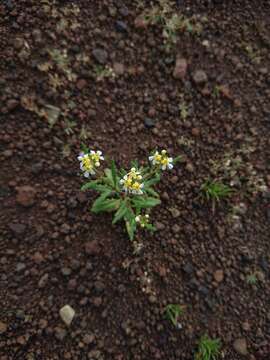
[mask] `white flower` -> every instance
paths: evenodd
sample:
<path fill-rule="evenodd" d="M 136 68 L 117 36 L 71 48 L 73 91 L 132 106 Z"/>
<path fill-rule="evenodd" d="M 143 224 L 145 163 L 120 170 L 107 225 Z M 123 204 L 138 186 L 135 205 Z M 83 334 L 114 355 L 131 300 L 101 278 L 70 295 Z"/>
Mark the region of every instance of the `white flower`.
<path fill-rule="evenodd" d="M 162 150 L 160 154 L 157 150 L 153 155 L 149 157 L 149 161 L 153 164 L 151 165 L 159 167 L 163 170 L 169 169 L 170 171 L 173 167 L 173 158 L 167 156 L 167 152 L 166 150 Z"/>
<path fill-rule="evenodd" d="M 132 168 L 128 174 L 124 175 L 124 177 L 119 181 L 122 186 L 123 190 L 127 193 L 141 195 L 143 194 L 143 190 L 144 184 L 141 182 L 142 178 L 141 174 L 140 173 L 136 168 Z"/>
<path fill-rule="evenodd" d="M 95 168 L 99 167 L 100 165 L 100 160 L 104 160 L 104 158 L 101 151 L 94 151 L 92 150 L 88 153 L 81 152 L 77 158 L 80 162 L 80 168 L 83 172 L 85 177 L 87 177 L 87 178 L 91 175 L 95 175 Z"/>

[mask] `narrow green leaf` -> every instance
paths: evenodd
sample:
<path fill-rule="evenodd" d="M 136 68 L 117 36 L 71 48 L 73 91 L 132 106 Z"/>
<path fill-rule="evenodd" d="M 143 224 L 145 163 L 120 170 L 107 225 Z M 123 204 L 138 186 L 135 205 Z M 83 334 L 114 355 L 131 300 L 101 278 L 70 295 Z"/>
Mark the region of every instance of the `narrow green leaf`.
<path fill-rule="evenodd" d="M 182 156 L 178 156 L 173 159 L 173 164 L 175 164 L 181 161 L 182 160 Z"/>
<path fill-rule="evenodd" d="M 94 209 L 92 207 L 92 211 L 95 213 L 99 213 L 105 211 L 107 211 L 108 212 L 117 210 L 120 204 L 120 199 L 106 199 L 96 205 Z"/>
<path fill-rule="evenodd" d="M 94 212 L 96 212 L 97 207 L 108 197 L 110 196 L 111 192 L 111 190 L 106 190 L 108 191 L 104 191 L 94 202 L 91 209 Z"/>
<path fill-rule="evenodd" d="M 115 162 L 116 161 L 112 160 L 111 167 L 111 173 L 113 182 L 115 187 L 117 186 L 117 171 L 116 167 Z"/>
<path fill-rule="evenodd" d="M 119 207 L 116 213 L 115 214 L 114 218 L 112 222 L 112 224 L 115 224 L 116 223 L 124 217 L 128 209 L 126 205 L 127 203 L 127 199 L 125 199 L 121 201 L 121 205 Z"/>
<path fill-rule="evenodd" d="M 147 188 L 145 189 L 146 193 L 147 193 L 155 197 L 159 198 L 159 194 L 154 190 L 151 188 Z"/>
<path fill-rule="evenodd" d="M 105 182 L 111 186 L 114 187 L 114 179 L 113 181 L 112 173 L 111 169 L 106 168 L 104 172 L 105 172 L 106 177 L 104 179 Z"/>
<path fill-rule="evenodd" d="M 96 182 L 90 182 L 86 184 L 81 187 L 81 190 L 85 191 L 86 190 L 90 189 L 95 190 L 100 192 L 104 192 L 112 189 L 109 189 L 111 188 L 105 185 L 99 184 Z"/>
<path fill-rule="evenodd" d="M 132 200 L 133 203 L 136 208 L 150 208 L 155 206 L 161 203 L 162 202 L 158 199 L 153 197 L 141 198 L 143 197 L 137 197 Z"/>
<path fill-rule="evenodd" d="M 134 239 L 134 235 L 136 230 L 136 224 L 135 220 L 131 221 L 131 222 L 127 220 L 126 221 L 126 227 L 130 240 L 133 240 Z"/>
<path fill-rule="evenodd" d="M 158 174 L 157 176 L 144 182 L 144 187 L 147 188 L 151 187 L 151 186 L 156 184 L 160 181 L 160 177 Z"/>
<path fill-rule="evenodd" d="M 82 142 L 81 147 L 82 150 L 85 154 L 89 152 L 89 150 L 87 146 L 83 143 Z"/>

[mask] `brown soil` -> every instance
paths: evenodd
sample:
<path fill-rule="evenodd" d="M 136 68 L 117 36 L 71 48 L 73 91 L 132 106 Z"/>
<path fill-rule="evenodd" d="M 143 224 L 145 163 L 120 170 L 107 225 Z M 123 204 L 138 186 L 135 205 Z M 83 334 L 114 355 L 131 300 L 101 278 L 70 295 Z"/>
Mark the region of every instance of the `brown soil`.
<path fill-rule="evenodd" d="M 233 345 L 236 339 L 243 338 L 247 343 L 247 360 L 270 360 L 270 294 L 269 191 L 258 191 L 261 184 L 269 186 L 270 62 L 270 4 L 267 0 L 206 1 L 176 1 L 174 12 L 201 24 L 200 34 L 182 31 L 175 46 L 166 51 L 160 25 L 144 25 L 139 16 L 150 6 L 148 2 L 116 0 L 68 1 L 0 0 L 0 265 L 0 360 L 61 359 L 148 359 L 193 359 L 200 335 L 221 338 L 223 359 L 236 360 L 242 358 Z M 162 205 L 156 208 L 153 214 L 158 230 L 155 234 L 140 233 L 136 240 L 144 246 L 137 255 L 121 224 L 112 227 L 110 215 L 91 215 L 88 210 L 95 194 L 79 192 L 82 182 L 76 157 L 82 141 L 100 150 L 125 166 L 135 157 L 144 162 L 153 147 L 166 148 L 174 155 L 183 154 L 183 162 L 164 178 L 160 186 Z M 240 156 L 241 166 L 235 171 L 229 169 L 226 179 L 235 182 L 237 190 L 229 201 L 220 203 L 212 213 L 211 204 L 203 203 L 198 196 L 200 186 L 210 176 L 221 176 L 214 171 L 212 161 L 222 165 L 228 153 L 230 158 Z M 164 308 L 171 303 L 186 306 L 181 320 L 182 329 L 176 329 L 164 317 Z M 72 306 L 77 314 L 70 327 L 66 328 L 59 315 L 59 309 L 66 304 Z M 54 125 L 43 114 L 52 105 L 62 112 Z M 175 59 L 185 59 L 177 64 L 187 65 L 176 79 Z M 247 281 L 253 273 L 258 281 L 252 285 Z M 186 107 L 188 116 L 181 115 L 179 106 Z"/>

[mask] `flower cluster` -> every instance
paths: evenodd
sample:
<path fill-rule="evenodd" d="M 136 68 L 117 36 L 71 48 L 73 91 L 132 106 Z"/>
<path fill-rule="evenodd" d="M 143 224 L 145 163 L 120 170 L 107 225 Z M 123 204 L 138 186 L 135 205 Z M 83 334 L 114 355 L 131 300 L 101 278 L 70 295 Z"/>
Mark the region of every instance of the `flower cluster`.
<path fill-rule="evenodd" d="M 152 165 L 162 169 L 163 170 L 169 169 L 170 171 L 173 167 L 173 159 L 172 157 L 168 157 L 167 152 L 166 150 L 162 150 L 160 154 L 157 150 L 153 155 L 149 157 L 149 161 L 153 164 Z"/>
<path fill-rule="evenodd" d="M 125 175 L 120 181 L 121 186 L 122 184 L 123 190 L 127 193 L 141 195 L 143 194 L 143 190 L 144 184 L 142 181 L 142 176 L 140 172 L 135 168 L 131 168 L 130 172 Z"/>
<path fill-rule="evenodd" d="M 100 166 L 100 161 L 105 159 L 104 158 L 101 151 L 94 151 L 92 150 L 88 153 L 81 152 L 78 157 L 78 159 L 80 162 L 80 169 L 84 172 L 84 176 L 88 178 L 91 175 L 95 175 L 96 171 L 96 168 Z"/>
<path fill-rule="evenodd" d="M 135 218 L 136 223 L 138 223 L 143 229 L 148 223 L 149 225 L 149 215 L 147 214 L 145 215 L 137 215 Z"/>

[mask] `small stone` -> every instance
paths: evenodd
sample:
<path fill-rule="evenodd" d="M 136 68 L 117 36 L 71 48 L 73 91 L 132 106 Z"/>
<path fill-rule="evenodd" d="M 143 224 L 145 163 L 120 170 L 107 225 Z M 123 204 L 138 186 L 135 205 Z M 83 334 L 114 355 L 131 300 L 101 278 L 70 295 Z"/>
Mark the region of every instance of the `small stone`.
<path fill-rule="evenodd" d="M 72 291 L 76 289 L 77 285 L 77 283 L 76 279 L 73 279 L 69 280 L 67 287 L 68 287 L 68 290 Z"/>
<path fill-rule="evenodd" d="M 187 72 L 188 64 L 186 60 L 187 59 L 181 58 L 177 58 L 176 61 L 174 70 L 173 75 L 174 78 L 177 79 L 184 80 L 185 77 Z"/>
<path fill-rule="evenodd" d="M 40 279 L 38 283 L 38 287 L 40 288 L 44 288 L 46 285 L 48 281 L 49 276 L 47 273 L 43 275 Z"/>
<path fill-rule="evenodd" d="M 239 354 L 244 356 L 248 355 L 247 344 L 247 343 L 245 338 L 239 338 L 234 341 L 233 346 L 234 350 Z"/>
<path fill-rule="evenodd" d="M 21 38 L 18 37 L 14 39 L 13 44 L 14 48 L 17 50 L 21 50 L 23 48 L 24 44 L 24 40 L 25 39 Z"/>
<path fill-rule="evenodd" d="M 119 76 L 124 74 L 125 69 L 123 64 L 121 63 L 115 62 L 113 65 L 113 67 L 115 74 Z"/>
<path fill-rule="evenodd" d="M 41 329 L 45 329 L 48 325 L 48 321 L 45 319 L 40 319 L 39 322 L 39 328 Z"/>
<path fill-rule="evenodd" d="M 245 331 L 250 331 L 251 330 L 251 326 L 248 321 L 246 321 L 242 323 L 242 329 Z"/>
<path fill-rule="evenodd" d="M 67 331 L 65 329 L 58 327 L 56 327 L 55 330 L 55 336 L 58 340 L 63 341 L 67 334 Z"/>
<path fill-rule="evenodd" d="M 128 31 L 128 28 L 126 23 L 122 21 L 116 21 L 115 26 L 117 31 L 122 32 L 124 33 Z"/>
<path fill-rule="evenodd" d="M 101 359 L 101 351 L 97 350 L 91 350 L 88 354 L 88 359 L 90 360 L 97 359 Z"/>
<path fill-rule="evenodd" d="M 144 123 L 147 128 L 151 128 L 155 127 L 155 123 L 153 119 L 149 118 L 145 118 L 144 121 Z"/>
<path fill-rule="evenodd" d="M 8 225 L 10 229 L 14 234 L 15 235 L 21 235 L 25 232 L 26 228 L 27 227 L 23 224 L 15 223 L 11 223 Z"/>
<path fill-rule="evenodd" d="M 181 213 L 180 212 L 177 208 L 171 208 L 170 211 L 172 215 L 173 218 L 175 218 L 179 217 Z"/>
<path fill-rule="evenodd" d="M 144 16 L 141 15 L 139 16 L 135 19 L 134 24 L 135 28 L 140 29 L 146 29 L 148 24 L 144 17 Z"/>
<path fill-rule="evenodd" d="M 217 270 L 216 272 L 215 270 L 213 277 L 214 275 L 214 279 L 217 283 L 221 283 L 222 282 L 224 278 L 224 274 L 223 270 Z"/>
<path fill-rule="evenodd" d="M 194 137 L 198 137 L 200 134 L 200 130 L 197 128 L 192 128 L 191 132 Z"/>
<path fill-rule="evenodd" d="M 62 275 L 67 277 L 71 275 L 72 270 L 70 268 L 64 267 L 61 269 L 61 273 L 64 274 Z"/>
<path fill-rule="evenodd" d="M 105 289 L 105 285 L 104 283 L 100 281 L 96 281 L 94 285 L 95 290 L 99 293 L 103 292 Z"/>
<path fill-rule="evenodd" d="M 19 104 L 19 101 L 18 101 L 14 99 L 11 99 L 7 101 L 6 105 L 9 111 L 11 111 L 15 109 Z"/>
<path fill-rule="evenodd" d="M 152 295 L 150 295 L 149 298 L 149 302 L 152 304 L 156 303 L 157 299 L 156 296 Z"/>
<path fill-rule="evenodd" d="M 178 224 L 174 224 L 172 227 L 173 234 L 174 233 L 176 234 L 179 233 L 181 229 L 179 225 Z"/>
<path fill-rule="evenodd" d="M 206 83 L 208 79 L 207 74 L 202 70 L 198 70 L 196 71 L 192 74 L 192 78 L 195 83 L 195 84 L 200 85 L 202 85 Z"/>
<path fill-rule="evenodd" d="M 98 49 L 94 49 L 92 53 L 93 55 L 93 56 L 97 62 L 104 65 L 106 62 L 108 58 L 108 54 L 105 50 L 97 48 Z"/>
<path fill-rule="evenodd" d="M 191 275 L 194 273 L 194 266 L 190 263 L 186 263 L 188 264 L 184 265 L 183 269 L 186 274 Z"/>
<path fill-rule="evenodd" d="M 95 339 L 95 336 L 91 334 L 86 334 L 83 338 L 82 340 L 84 344 L 89 345 L 93 343 Z"/>
<path fill-rule="evenodd" d="M 71 306 L 67 305 L 65 305 L 65 306 L 61 308 L 59 313 L 61 318 L 67 326 L 71 326 L 70 325 L 75 315 L 75 311 L 74 310 Z"/>
<path fill-rule="evenodd" d="M 9 150 L 5 150 L 3 153 L 3 156 L 8 159 L 9 157 L 10 159 L 13 155 L 13 151 L 8 149 Z"/>
<path fill-rule="evenodd" d="M 44 260 L 44 258 L 40 252 L 35 252 L 33 256 L 32 257 L 33 261 L 37 264 L 41 264 Z"/>
<path fill-rule="evenodd" d="M 84 79 L 79 79 L 76 84 L 78 90 L 82 90 L 83 89 L 87 86 L 87 81 Z"/>
<path fill-rule="evenodd" d="M 23 263 L 17 263 L 16 268 L 16 272 L 21 272 L 26 269 L 26 265 Z"/>
<path fill-rule="evenodd" d="M 100 307 L 102 303 L 102 298 L 100 297 L 95 297 L 92 299 L 92 303 L 95 305 L 93 306 Z"/>
<path fill-rule="evenodd" d="M 0 334 L 4 334 L 7 330 L 7 325 L 4 323 L 0 321 Z"/>
<path fill-rule="evenodd" d="M 193 173 L 194 172 L 194 168 L 192 164 L 191 163 L 187 163 L 186 168 L 186 169 L 189 173 Z"/>
<path fill-rule="evenodd" d="M 34 204 L 35 200 L 36 190 L 31 186 L 25 185 L 27 186 L 23 186 L 17 187 L 17 193 L 16 200 L 18 204 L 23 206 L 26 207 L 30 207 Z"/>
<path fill-rule="evenodd" d="M 88 242 L 85 244 L 85 250 L 86 254 L 91 255 L 95 255 L 99 254 L 101 249 L 100 248 L 99 243 L 95 240 Z"/>

